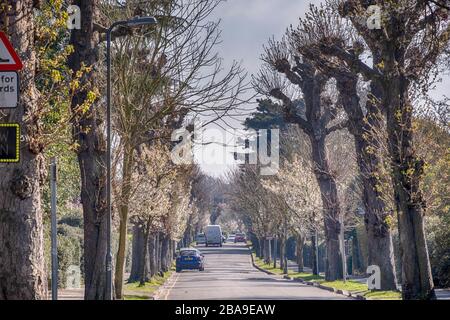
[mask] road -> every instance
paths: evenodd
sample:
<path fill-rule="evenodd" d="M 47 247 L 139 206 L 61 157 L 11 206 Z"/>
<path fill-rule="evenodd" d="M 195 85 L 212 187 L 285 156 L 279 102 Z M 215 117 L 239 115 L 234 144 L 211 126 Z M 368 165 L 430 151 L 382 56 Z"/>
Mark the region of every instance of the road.
<path fill-rule="evenodd" d="M 160 299 L 171 300 L 193 300 L 202 299 L 225 300 L 257 299 L 268 300 L 343 300 L 345 297 L 322 289 L 283 279 L 279 276 L 272 276 L 259 271 L 252 266 L 250 252 L 244 244 L 231 244 L 227 243 L 222 248 L 201 246 L 197 248 L 205 255 L 205 272 L 191 271 L 184 271 L 175 275 L 164 287 L 161 292 Z"/>

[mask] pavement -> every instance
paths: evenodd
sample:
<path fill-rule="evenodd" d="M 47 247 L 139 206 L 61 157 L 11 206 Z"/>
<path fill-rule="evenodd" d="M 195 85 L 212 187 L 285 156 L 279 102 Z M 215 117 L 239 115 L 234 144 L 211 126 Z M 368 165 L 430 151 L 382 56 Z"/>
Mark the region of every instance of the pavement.
<path fill-rule="evenodd" d="M 435 289 L 436 295 L 438 300 L 450 300 L 450 288 L 447 288 L 443 289 Z M 351 276 L 351 275 L 347 277 L 350 280 L 362 283 L 367 283 L 367 278 L 363 276 Z M 294 261 L 290 260 L 288 260 L 288 269 L 292 271 L 297 272 L 298 268 L 298 264 Z M 304 267 L 304 272 L 307 272 L 312 273 L 312 269 L 307 267 Z M 320 275 L 324 276 L 325 274 L 321 272 Z M 277 261 L 279 267 L 279 258 Z M 399 289 L 400 291 L 401 287 L 399 284 Z"/>
<path fill-rule="evenodd" d="M 246 244 L 235 244 L 227 243 L 222 247 L 207 247 L 201 246 L 197 247 L 205 256 L 205 271 L 184 271 L 174 274 L 159 292 L 158 298 L 162 300 L 195 300 L 199 299 L 218 300 L 240 300 L 244 299 L 261 300 L 344 300 L 349 298 L 315 287 L 284 279 L 280 276 L 272 276 L 259 271 L 252 266 L 250 252 Z"/>

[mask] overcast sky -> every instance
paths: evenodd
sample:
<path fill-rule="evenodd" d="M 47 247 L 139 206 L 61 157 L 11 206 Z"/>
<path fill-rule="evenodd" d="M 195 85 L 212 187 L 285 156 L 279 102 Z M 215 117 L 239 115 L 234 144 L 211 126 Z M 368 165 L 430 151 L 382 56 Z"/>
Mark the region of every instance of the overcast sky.
<path fill-rule="evenodd" d="M 221 20 L 222 42 L 216 49 L 224 60 L 224 64 L 230 66 L 233 60 L 240 61 L 250 76 L 257 73 L 261 64 L 260 57 L 263 45 L 267 43 L 270 37 L 280 38 L 291 24 L 297 25 L 299 17 L 303 16 L 310 3 L 320 4 L 321 0 L 227 0 L 217 7 L 212 20 Z M 230 167 L 213 163 L 225 160 L 228 162 L 232 161 L 230 151 L 214 145 L 203 148 L 203 159 L 207 159 L 209 163 L 201 164 L 203 171 L 215 176 L 220 175 Z M 449 91 L 450 82 L 448 77 L 445 82 L 439 86 L 435 95 L 440 97 L 444 94 L 450 95 Z M 236 121 L 230 119 L 226 121 L 233 127 L 240 127 Z M 196 151 L 196 156 L 200 153 Z"/>

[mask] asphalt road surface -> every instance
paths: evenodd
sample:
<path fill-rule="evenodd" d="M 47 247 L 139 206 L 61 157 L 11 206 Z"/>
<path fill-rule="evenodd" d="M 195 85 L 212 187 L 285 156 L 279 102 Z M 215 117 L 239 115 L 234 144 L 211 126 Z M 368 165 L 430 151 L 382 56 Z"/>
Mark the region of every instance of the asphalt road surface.
<path fill-rule="evenodd" d="M 197 247 L 205 256 L 205 271 L 184 271 L 176 274 L 164 287 L 159 299 L 172 300 L 189 300 L 204 299 L 231 300 L 246 299 L 279 300 L 343 300 L 345 297 L 322 289 L 283 279 L 279 276 L 268 275 L 252 267 L 250 251 L 244 244 L 225 243 L 223 247 L 207 247 L 201 246 Z"/>

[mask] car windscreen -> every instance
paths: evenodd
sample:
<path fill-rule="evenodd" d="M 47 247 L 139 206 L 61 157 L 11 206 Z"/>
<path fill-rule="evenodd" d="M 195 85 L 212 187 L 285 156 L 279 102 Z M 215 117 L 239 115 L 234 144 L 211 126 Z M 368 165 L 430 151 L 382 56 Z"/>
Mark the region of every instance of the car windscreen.
<path fill-rule="evenodd" d="M 181 251 L 180 254 L 182 256 L 195 256 L 197 255 L 197 251 L 191 250 L 187 250 L 185 251 Z"/>

